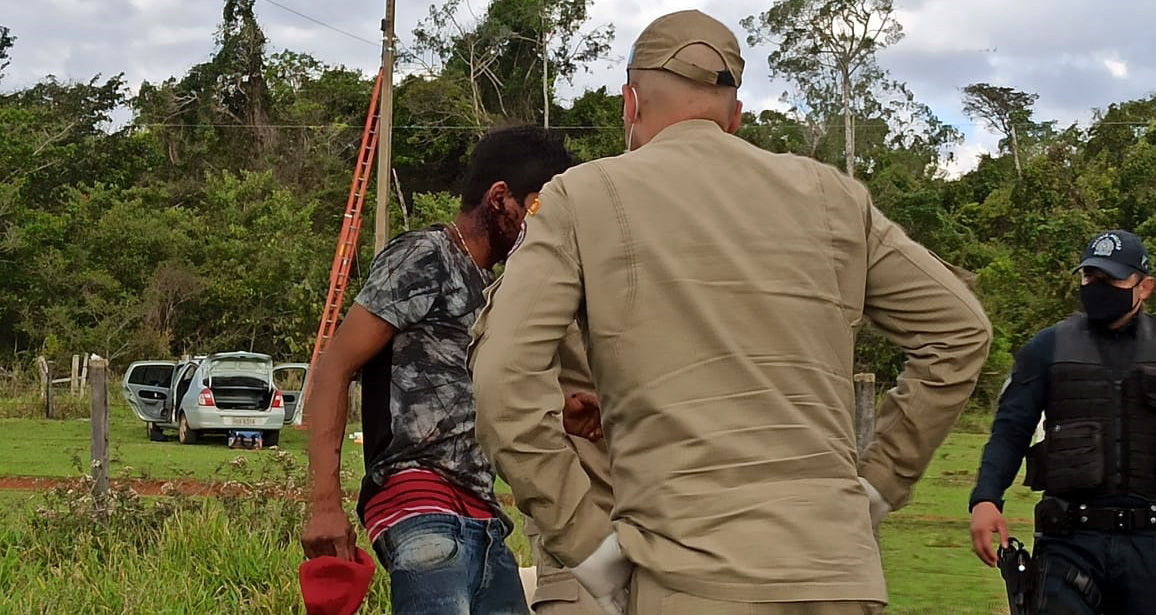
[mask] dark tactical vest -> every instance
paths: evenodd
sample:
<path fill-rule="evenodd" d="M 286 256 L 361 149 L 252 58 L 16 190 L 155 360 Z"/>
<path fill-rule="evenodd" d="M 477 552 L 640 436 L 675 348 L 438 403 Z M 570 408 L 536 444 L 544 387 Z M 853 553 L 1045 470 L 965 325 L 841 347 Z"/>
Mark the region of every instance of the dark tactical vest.
<path fill-rule="evenodd" d="M 1142 313 L 1137 328 L 1134 360 L 1126 370 L 1115 373 L 1101 361 L 1099 344 L 1084 315 L 1071 316 L 1057 327 L 1054 359 L 1049 371 L 1049 395 L 1046 408 L 1046 438 L 1032 449 L 1027 485 L 1050 495 L 1070 499 L 1133 494 L 1156 500 L 1156 324 L 1153 317 Z"/>

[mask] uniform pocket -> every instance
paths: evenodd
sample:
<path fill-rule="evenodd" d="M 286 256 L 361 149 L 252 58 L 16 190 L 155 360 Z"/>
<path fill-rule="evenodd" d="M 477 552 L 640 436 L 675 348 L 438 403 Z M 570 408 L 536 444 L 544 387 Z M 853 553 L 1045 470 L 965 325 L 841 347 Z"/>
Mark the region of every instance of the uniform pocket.
<path fill-rule="evenodd" d="M 1106 454 L 1103 429 L 1100 423 L 1089 421 L 1059 423 L 1048 430 L 1046 438 L 1046 468 L 1047 490 L 1056 493 L 1062 493 L 1098 488 L 1105 482 Z"/>
<path fill-rule="evenodd" d="M 1037 443 L 1030 448 L 1026 456 L 1026 465 L 1024 485 L 1030 488 L 1034 491 L 1042 491 L 1047 488 L 1046 473 L 1046 467 L 1047 461 L 1046 457 L 1047 443 L 1047 438 L 1042 441 Z"/>
<path fill-rule="evenodd" d="M 1144 399 L 1149 410 L 1156 411 L 1156 366 L 1144 365 L 1141 368 L 1141 387 L 1143 391 Z"/>
<path fill-rule="evenodd" d="M 559 602 L 573 603 L 578 601 L 580 588 L 578 580 L 567 572 L 537 576 L 537 583 L 532 595 L 531 607 L 536 611 L 543 605 Z"/>

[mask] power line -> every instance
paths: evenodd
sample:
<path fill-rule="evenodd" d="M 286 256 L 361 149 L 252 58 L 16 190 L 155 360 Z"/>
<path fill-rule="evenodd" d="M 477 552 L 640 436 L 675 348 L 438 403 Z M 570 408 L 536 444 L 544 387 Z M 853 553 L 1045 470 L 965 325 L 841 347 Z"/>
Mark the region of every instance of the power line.
<path fill-rule="evenodd" d="M 190 124 L 168 123 L 139 123 L 132 125 L 140 127 L 177 128 L 274 128 L 284 129 L 361 128 L 352 124 L 231 124 L 202 123 Z M 489 126 L 425 125 L 396 125 L 394 129 L 467 131 L 486 130 Z M 771 124 L 743 124 L 742 129 L 777 129 L 785 127 L 843 129 L 844 124 L 834 124 L 813 126 L 797 123 L 792 125 L 786 124 L 777 125 Z M 551 125 L 550 129 L 567 130 L 621 130 L 621 125 Z M 1095 126 L 1148 126 L 1156 122 L 1156 117 L 1151 121 L 1134 121 L 1094 122 Z M 891 129 L 891 126 L 881 123 L 858 123 L 854 130 Z M 955 128 L 985 126 L 985 123 L 962 123 L 943 126 Z M 1036 124 L 1016 124 L 1019 128 L 1040 126 Z"/>
<path fill-rule="evenodd" d="M 281 129 L 323 129 L 362 130 L 363 127 L 350 124 L 266 124 L 259 125 L 251 124 L 217 124 L 209 123 L 187 124 L 159 123 L 137 123 L 130 126 L 145 128 L 207 128 L 240 129 L 266 128 Z M 395 125 L 394 130 L 434 130 L 457 131 L 487 131 L 491 126 L 457 126 L 435 125 Z M 551 125 L 550 130 L 614 130 L 621 131 L 621 126 L 559 126 Z M 0 126 L 16 126 L 16 124 L 0 124 Z"/>
<path fill-rule="evenodd" d="M 275 6 L 309 21 L 361 42 L 380 48 L 382 42 L 370 40 L 332 25 L 319 19 L 312 17 L 285 5 L 281 4 L 274 0 L 264 0 Z M 398 62 L 399 67 L 409 67 L 426 68 L 420 64 L 412 62 Z M 399 51 L 405 51 L 406 46 L 398 41 L 396 45 Z"/>
<path fill-rule="evenodd" d="M 129 123 L 130 126 L 142 128 L 207 128 L 240 129 L 266 128 L 281 129 L 325 129 L 362 130 L 362 125 L 336 123 L 320 124 L 266 124 L 200 123 L 185 124 L 179 123 Z M 395 125 L 394 129 L 407 130 L 482 131 L 488 130 L 491 126 L 425 125 L 411 125 Z M 622 131 L 622 125 L 551 125 L 550 129 L 575 131 L 580 130 L 607 130 Z M 1153 121 L 1130 121 L 1096 122 L 1094 126 L 1123 126 L 1146 127 L 1156 122 L 1155 117 Z M 757 124 L 744 124 L 741 128 L 754 130 L 811 127 L 804 124 L 761 125 Z M 890 129 L 886 124 L 856 124 L 856 131 L 863 130 Z M 9 128 L 27 128 L 30 123 L 0 123 L 0 127 Z M 987 125 L 982 123 L 962 123 L 947 126 L 955 128 L 970 127 Z M 844 124 L 820 125 L 820 127 L 830 129 L 844 129 Z M 35 125 L 39 127 L 50 125 L 41 121 Z M 1034 124 L 1021 124 L 1017 127 L 1030 127 Z"/>
<path fill-rule="evenodd" d="M 241 128 L 245 129 L 260 128 L 289 129 L 322 129 L 333 128 L 362 130 L 363 127 L 350 124 L 340 124 L 336 123 L 326 124 L 227 124 L 204 123 L 188 124 L 164 123 L 136 123 L 130 125 L 136 127 L 159 128 Z"/>
<path fill-rule="evenodd" d="M 265 0 L 266 2 L 314 23 L 342 34 L 349 37 L 376 47 L 380 46 L 380 41 L 372 41 L 327 23 L 298 11 L 292 8 L 279 3 L 274 0 Z"/>

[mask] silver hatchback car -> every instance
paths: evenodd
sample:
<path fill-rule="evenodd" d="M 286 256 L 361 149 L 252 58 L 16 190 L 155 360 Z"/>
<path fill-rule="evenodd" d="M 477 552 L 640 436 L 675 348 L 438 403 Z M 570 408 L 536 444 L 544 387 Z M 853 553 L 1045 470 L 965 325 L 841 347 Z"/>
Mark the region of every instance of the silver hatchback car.
<path fill-rule="evenodd" d="M 275 386 L 280 370 L 302 370 L 301 363 L 275 367 L 269 355 L 244 352 L 214 354 L 185 361 L 146 361 L 133 363 L 126 372 L 123 381 L 124 396 L 138 418 L 146 422 L 150 439 L 164 440 L 164 429 L 175 430 L 181 444 L 194 444 L 201 435 L 208 433 L 228 433 L 232 431 L 261 431 L 264 446 L 277 445 L 281 428 L 292 421 L 300 391 L 283 392 Z M 287 397 L 292 401 L 292 408 L 287 408 Z"/>

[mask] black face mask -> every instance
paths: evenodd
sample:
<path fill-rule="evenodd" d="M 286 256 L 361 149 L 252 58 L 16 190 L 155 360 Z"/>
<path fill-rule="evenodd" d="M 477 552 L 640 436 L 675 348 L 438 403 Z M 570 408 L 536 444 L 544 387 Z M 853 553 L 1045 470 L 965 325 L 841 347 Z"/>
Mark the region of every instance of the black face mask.
<path fill-rule="evenodd" d="M 1134 286 L 1124 288 L 1116 287 L 1105 281 L 1095 281 L 1080 287 L 1080 297 L 1086 314 L 1093 325 L 1100 327 L 1106 327 L 1119 320 L 1131 312 L 1136 307 L 1133 298 L 1133 292 Z"/>

